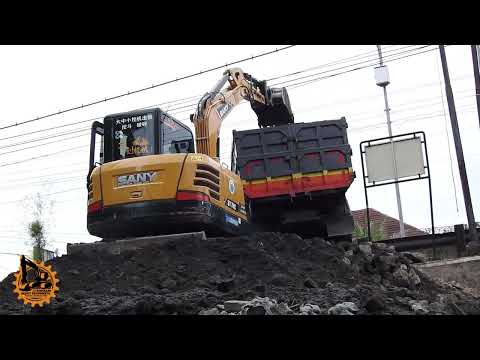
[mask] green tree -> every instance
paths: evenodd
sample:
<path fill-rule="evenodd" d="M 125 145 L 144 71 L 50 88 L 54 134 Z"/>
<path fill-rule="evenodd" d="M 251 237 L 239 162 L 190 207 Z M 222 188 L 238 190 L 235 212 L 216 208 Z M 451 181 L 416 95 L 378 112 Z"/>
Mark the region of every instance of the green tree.
<path fill-rule="evenodd" d="M 49 200 L 39 192 L 26 197 L 23 202 L 25 218 L 24 216 L 25 226 L 29 239 L 26 244 L 43 249 L 49 244 L 48 239 L 48 234 L 52 219 L 52 213 L 54 202 L 53 200 Z"/>
<path fill-rule="evenodd" d="M 377 222 L 370 221 L 371 241 L 377 241 L 384 240 L 385 238 L 385 231 L 384 233 L 383 221 L 381 224 Z M 354 227 L 354 232 L 353 234 L 355 238 L 367 238 L 368 236 L 368 231 L 367 226 L 363 227 L 359 224 L 355 222 Z M 365 223 L 367 223 L 366 219 L 365 218 Z"/>

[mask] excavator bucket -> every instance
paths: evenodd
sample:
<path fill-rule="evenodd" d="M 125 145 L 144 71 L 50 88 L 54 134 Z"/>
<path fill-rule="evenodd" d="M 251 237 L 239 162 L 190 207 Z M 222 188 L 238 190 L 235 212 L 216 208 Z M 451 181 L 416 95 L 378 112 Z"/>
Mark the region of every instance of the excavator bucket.
<path fill-rule="evenodd" d="M 254 102 L 250 105 L 257 115 L 259 127 L 266 127 L 290 124 L 294 122 L 294 117 L 291 108 L 287 90 L 284 86 L 283 88 L 267 88 L 265 92 L 266 104 L 263 104 Z"/>

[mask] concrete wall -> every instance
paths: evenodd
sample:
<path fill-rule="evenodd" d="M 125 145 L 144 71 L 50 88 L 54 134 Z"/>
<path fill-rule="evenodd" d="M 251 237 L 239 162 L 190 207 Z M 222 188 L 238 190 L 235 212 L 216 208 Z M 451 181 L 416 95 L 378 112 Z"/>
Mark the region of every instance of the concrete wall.
<path fill-rule="evenodd" d="M 437 279 L 448 282 L 455 282 L 464 287 L 470 289 L 472 294 L 480 297 L 480 256 L 473 256 L 456 259 L 435 261 L 417 265 L 417 268 L 431 277 Z"/>
<path fill-rule="evenodd" d="M 419 252 L 424 254 L 427 255 L 428 259 L 431 260 L 435 260 L 454 259 L 458 257 L 457 249 L 456 246 L 440 246 L 442 247 L 437 247 L 436 246 L 435 251 L 431 248 L 427 249 L 421 249 L 413 251 L 415 252 Z"/>

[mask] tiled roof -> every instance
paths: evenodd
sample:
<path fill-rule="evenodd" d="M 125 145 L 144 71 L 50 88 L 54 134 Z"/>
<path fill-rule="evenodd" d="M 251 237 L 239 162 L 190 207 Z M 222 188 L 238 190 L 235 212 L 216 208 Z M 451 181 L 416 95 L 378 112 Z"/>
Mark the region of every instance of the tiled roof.
<path fill-rule="evenodd" d="M 369 209 L 370 221 L 372 227 L 372 224 L 383 226 L 382 227 L 385 239 L 395 238 L 400 237 L 400 224 L 398 220 L 380 212 L 372 208 Z M 366 216 L 367 218 L 366 208 L 361 210 L 356 210 L 351 212 L 353 216 L 355 225 L 362 228 L 366 229 L 366 223 L 367 225 Z M 426 235 L 427 233 L 408 224 L 404 223 L 405 233 L 406 237 L 413 236 Z"/>

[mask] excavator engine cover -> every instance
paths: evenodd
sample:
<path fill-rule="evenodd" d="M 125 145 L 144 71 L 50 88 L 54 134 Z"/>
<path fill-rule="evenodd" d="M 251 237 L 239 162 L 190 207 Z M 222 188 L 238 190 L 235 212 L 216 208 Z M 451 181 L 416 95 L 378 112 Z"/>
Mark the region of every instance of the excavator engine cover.
<path fill-rule="evenodd" d="M 285 87 L 280 88 L 268 88 L 266 95 L 266 104 L 256 103 L 252 103 L 251 107 L 257 115 L 259 127 L 266 127 L 290 124 L 294 122 L 294 117 L 291 108 L 288 93 Z"/>

